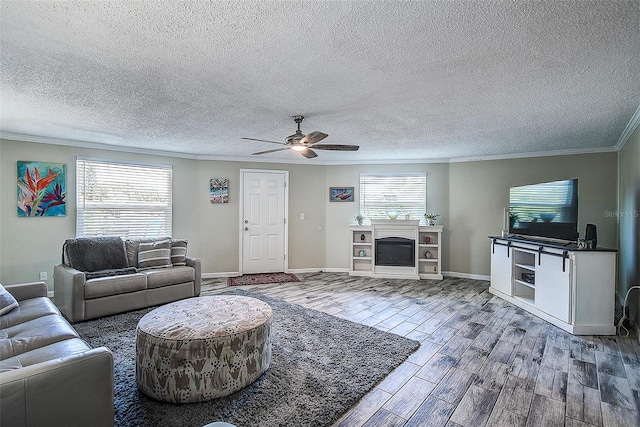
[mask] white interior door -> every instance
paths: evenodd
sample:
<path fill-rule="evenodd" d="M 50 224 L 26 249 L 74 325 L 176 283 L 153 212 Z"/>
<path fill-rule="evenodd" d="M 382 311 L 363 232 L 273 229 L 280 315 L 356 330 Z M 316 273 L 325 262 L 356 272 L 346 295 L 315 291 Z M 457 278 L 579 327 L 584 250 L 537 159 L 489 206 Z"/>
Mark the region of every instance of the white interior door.
<path fill-rule="evenodd" d="M 241 274 L 257 273 L 282 272 L 286 270 L 286 189 L 287 173 L 282 171 L 246 171 L 241 171 L 243 184 L 242 209 L 242 227 Z"/>

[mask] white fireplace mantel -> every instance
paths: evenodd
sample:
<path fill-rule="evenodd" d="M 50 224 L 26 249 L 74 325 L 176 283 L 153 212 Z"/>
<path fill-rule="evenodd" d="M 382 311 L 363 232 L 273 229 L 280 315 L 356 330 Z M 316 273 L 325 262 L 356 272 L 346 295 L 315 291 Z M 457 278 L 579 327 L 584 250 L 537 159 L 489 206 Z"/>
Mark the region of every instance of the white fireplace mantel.
<path fill-rule="evenodd" d="M 372 228 L 374 241 L 376 239 L 392 237 L 401 237 L 416 241 L 418 234 L 418 230 L 419 220 L 372 220 Z"/>
<path fill-rule="evenodd" d="M 370 225 L 359 225 L 353 224 L 349 226 L 350 230 L 351 250 L 350 275 L 359 276 L 408 279 L 431 279 L 442 280 L 441 268 L 442 242 L 441 238 L 443 226 L 434 226 L 420 225 L 420 220 L 383 219 L 385 220 L 372 220 Z M 416 265 L 412 267 L 390 266 L 380 266 L 375 263 L 376 258 L 375 247 L 376 239 L 386 238 L 389 237 L 400 237 L 414 240 L 416 251 Z"/>
<path fill-rule="evenodd" d="M 416 248 L 417 246 L 419 220 L 397 220 L 372 220 L 372 236 L 374 244 L 374 252 L 377 239 L 396 237 L 408 239 L 413 241 Z M 414 254 L 414 266 L 391 266 L 375 265 L 375 259 L 374 257 L 373 273 L 374 275 L 397 278 L 402 278 L 419 279 L 417 256 L 416 258 Z"/>

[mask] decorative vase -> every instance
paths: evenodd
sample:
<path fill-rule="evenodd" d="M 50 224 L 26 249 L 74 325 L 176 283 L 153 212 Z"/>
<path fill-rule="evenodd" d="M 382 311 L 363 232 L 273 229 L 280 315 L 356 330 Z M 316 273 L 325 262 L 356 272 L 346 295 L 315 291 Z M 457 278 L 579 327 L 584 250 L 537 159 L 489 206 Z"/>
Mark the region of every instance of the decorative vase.
<path fill-rule="evenodd" d="M 363 225 L 363 219 L 358 219 L 357 221 L 358 225 Z"/>
<path fill-rule="evenodd" d="M 366 255 L 366 253 L 362 248 L 359 252 L 359 256 L 361 257 L 365 257 Z"/>
<path fill-rule="evenodd" d="M 431 252 L 427 250 L 425 253 L 425 258 L 430 259 L 434 256 L 432 254 Z"/>
<path fill-rule="evenodd" d="M 431 226 L 435 226 L 436 222 L 436 220 L 434 219 L 428 219 L 427 222 L 428 220 L 428 225 Z"/>
<path fill-rule="evenodd" d="M 365 240 L 365 234 L 361 234 L 360 236 L 360 240 L 363 241 Z"/>
<path fill-rule="evenodd" d="M 386 213 L 389 218 L 392 219 L 397 219 L 399 215 L 399 212 L 395 211 L 387 211 Z"/>

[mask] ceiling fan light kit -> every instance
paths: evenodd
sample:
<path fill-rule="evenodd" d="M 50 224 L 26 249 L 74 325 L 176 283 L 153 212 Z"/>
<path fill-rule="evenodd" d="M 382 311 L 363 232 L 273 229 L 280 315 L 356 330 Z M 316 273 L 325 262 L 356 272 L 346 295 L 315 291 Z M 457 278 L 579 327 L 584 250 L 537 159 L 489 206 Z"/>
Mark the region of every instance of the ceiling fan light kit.
<path fill-rule="evenodd" d="M 252 153 L 252 155 L 261 155 L 291 149 L 299 153 L 307 158 L 313 158 L 319 156 L 310 148 L 322 150 L 343 151 L 357 151 L 360 147 L 356 145 L 328 144 L 315 145 L 320 141 L 326 138 L 329 135 L 322 132 L 314 131 L 307 135 L 303 134 L 300 128 L 300 124 L 305 117 L 301 115 L 297 115 L 292 117 L 297 125 L 297 129 L 295 133 L 285 138 L 285 143 L 252 138 L 241 138 L 241 139 L 282 145 L 284 147 Z"/>

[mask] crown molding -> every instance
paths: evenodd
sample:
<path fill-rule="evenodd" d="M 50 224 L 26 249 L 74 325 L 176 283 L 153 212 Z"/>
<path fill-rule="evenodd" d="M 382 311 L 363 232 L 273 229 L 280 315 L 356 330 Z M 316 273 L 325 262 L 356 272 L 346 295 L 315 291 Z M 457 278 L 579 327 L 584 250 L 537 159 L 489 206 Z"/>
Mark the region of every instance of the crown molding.
<path fill-rule="evenodd" d="M 197 156 L 189 153 L 173 152 L 140 148 L 119 146 L 108 144 L 51 137 L 47 137 L 34 135 L 18 134 L 9 132 L 1 131 L 0 138 L 14 141 L 58 145 L 82 148 L 98 149 L 103 150 L 139 154 L 180 158 L 193 159 L 197 159 Z"/>
<path fill-rule="evenodd" d="M 568 155 L 591 154 L 617 152 L 616 147 L 610 146 L 606 147 L 597 147 L 581 149 L 575 149 L 555 150 L 535 152 L 518 153 L 501 155 L 466 157 L 455 158 L 449 159 L 448 163 L 455 163 L 479 161 L 498 160 L 529 158 L 541 157 L 560 156 Z"/>
<path fill-rule="evenodd" d="M 221 156 L 201 155 L 186 153 L 117 146 L 107 144 L 40 136 L 0 132 L 0 138 L 15 141 L 59 145 L 82 148 L 87 148 L 138 154 L 208 161 L 219 161 L 253 163 L 295 164 L 329 166 L 400 164 L 440 164 L 512 159 L 599 153 L 615 152 L 619 151 L 633 133 L 640 122 L 640 106 L 627 126 L 616 146 L 534 152 L 481 156 L 450 158 L 421 158 L 385 160 L 325 161 L 316 158 L 312 163 L 307 159 L 276 159 L 263 157 L 235 156 Z"/>
<path fill-rule="evenodd" d="M 615 147 L 617 151 L 621 151 L 626 143 L 630 138 L 637 128 L 640 123 L 640 105 L 633 115 L 625 128 L 622 133 Z"/>

